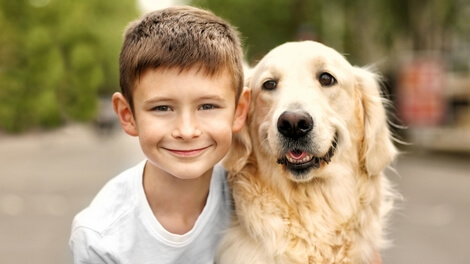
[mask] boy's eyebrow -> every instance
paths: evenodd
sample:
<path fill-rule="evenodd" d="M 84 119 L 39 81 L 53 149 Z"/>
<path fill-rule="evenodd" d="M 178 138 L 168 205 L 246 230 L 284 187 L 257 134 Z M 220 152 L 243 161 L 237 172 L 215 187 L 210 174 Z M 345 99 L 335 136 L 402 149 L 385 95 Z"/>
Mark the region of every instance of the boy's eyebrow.
<path fill-rule="evenodd" d="M 158 96 L 144 100 L 145 105 L 146 104 L 149 104 L 162 101 L 171 101 L 174 99 L 167 97 L 163 97 Z"/>
<path fill-rule="evenodd" d="M 203 96 L 197 99 L 208 100 L 213 100 L 224 101 L 225 99 L 224 97 L 217 95 L 206 95 L 208 96 Z"/>
<path fill-rule="evenodd" d="M 175 99 L 170 97 L 157 96 L 155 97 L 144 100 L 145 105 L 146 104 L 150 104 L 162 101 L 175 101 Z M 197 98 L 197 100 L 210 100 L 223 101 L 227 100 L 223 97 L 218 95 L 213 94 L 215 95 L 208 95 L 202 96 Z"/>

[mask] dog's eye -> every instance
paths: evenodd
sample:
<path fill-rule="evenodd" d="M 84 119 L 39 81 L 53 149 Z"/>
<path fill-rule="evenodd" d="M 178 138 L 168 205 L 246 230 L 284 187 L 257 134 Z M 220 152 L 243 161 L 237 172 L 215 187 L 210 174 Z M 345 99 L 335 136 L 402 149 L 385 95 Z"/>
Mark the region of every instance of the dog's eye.
<path fill-rule="evenodd" d="M 336 79 L 330 74 L 325 72 L 325 73 L 320 74 L 319 79 L 320 85 L 328 87 L 334 85 L 336 83 Z"/>
<path fill-rule="evenodd" d="M 277 85 L 277 81 L 271 80 L 267 80 L 269 81 L 265 81 L 262 86 L 264 88 L 262 89 L 268 90 L 272 90 L 276 89 Z"/>

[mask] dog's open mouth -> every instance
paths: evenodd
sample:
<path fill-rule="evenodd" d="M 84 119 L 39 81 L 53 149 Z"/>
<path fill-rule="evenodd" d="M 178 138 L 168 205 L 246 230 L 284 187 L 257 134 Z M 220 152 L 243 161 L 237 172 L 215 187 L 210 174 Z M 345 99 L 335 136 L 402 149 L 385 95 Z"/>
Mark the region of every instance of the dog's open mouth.
<path fill-rule="evenodd" d="M 300 174 L 308 172 L 311 169 L 315 169 L 320 168 L 322 162 L 328 164 L 333 156 L 335 152 L 337 145 L 337 139 L 338 135 L 336 134 L 334 139 L 331 144 L 330 148 L 324 156 L 318 157 L 304 150 L 299 149 L 295 149 L 288 151 L 284 157 L 278 159 L 277 162 L 280 164 L 285 165 L 287 169 L 295 173 Z"/>

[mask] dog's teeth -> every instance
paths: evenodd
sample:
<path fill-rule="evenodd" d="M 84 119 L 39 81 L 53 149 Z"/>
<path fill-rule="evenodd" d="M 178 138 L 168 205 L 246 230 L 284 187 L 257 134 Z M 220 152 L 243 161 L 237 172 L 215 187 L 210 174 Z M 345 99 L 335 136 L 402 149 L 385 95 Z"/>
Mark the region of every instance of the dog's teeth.
<path fill-rule="evenodd" d="M 313 155 L 309 154 L 308 155 L 301 159 L 300 160 L 294 159 L 289 155 L 284 156 L 286 157 L 286 158 L 289 163 L 298 164 L 305 163 L 311 160 L 312 160 Z"/>
<path fill-rule="evenodd" d="M 307 162 L 311 160 L 312 159 L 312 155 L 307 155 L 303 160 L 303 162 Z"/>

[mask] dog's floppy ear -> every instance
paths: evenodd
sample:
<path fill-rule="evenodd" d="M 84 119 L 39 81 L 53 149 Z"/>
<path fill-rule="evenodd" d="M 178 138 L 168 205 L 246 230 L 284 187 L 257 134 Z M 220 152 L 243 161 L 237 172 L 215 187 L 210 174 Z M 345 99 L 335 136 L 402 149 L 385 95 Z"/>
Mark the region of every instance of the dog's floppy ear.
<path fill-rule="evenodd" d="M 229 173 L 238 173 L 246 164 L 251 154 L 252 150 L 252 146 L 251 139 L 249 133 L 249 127 L 253 110 L 253 103 L 250 99 L 250 104 L 247 117 L 246 116 L 245 124 L 241 130 L 233 134 L 232 143 L 231 147 L 223 162 L 224 166 Z M 249 89 L 249 78 L 245 78 L 245 85 L 244 89 Z"/>
<path fill-rule="evenodd" d="M 369 70 L 357 67 L 354 67 L 356 82 L 356 89 L 360 94 L 363 111 L 364 132 L 362 148 L 360 152 L 361 161 L 369 176 L 377 175 L 393 160 L 397 153 L 397 150 L 392 141 L 392 137 L 388 127 L 386 110 L 384 106 L 384 100 L 381 95 L 379 76 Z"/>

